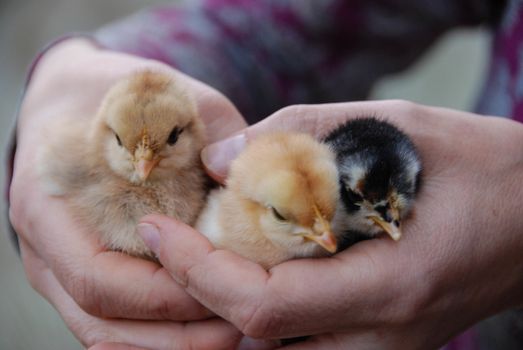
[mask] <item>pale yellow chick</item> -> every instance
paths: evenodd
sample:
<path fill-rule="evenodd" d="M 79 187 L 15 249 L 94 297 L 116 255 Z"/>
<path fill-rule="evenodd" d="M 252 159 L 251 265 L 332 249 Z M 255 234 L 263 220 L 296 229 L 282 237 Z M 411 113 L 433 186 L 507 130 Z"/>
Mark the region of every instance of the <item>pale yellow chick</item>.
<path fill-rule="evenodd" d="M 49 135 L 51 145 L 43 151 L 39 160 L 39 171 L 50 194 L 61 196 L 70 203 L 74 216 L 94 232 L 100 235 L 101 243 L 111 250 L 117 250 L 139 257 L 153 257 L 153 253 L 148 249 L 136 231 L 136 224 L 143 215 L 154 213 L 166 214 L 189 224 L 193 224 L 204 202 L 206 178 L 202 169 L 199 154 L 205 143 L 205 130 L 192 101 L 177 85 L 171 76 L 156 72 L 147 71 L 137 73 L 113 86 L 106 95 L 95 118 L 88 120 L 74 120 L 68 125 L 54 126 Z"/>
<path fill-rule="evenodd" d="M 327 256 L 337 250 L 336 238 L 329 227 L 335 213 L 339 190 L 338 176 L 334 155 L 327 146 L 316 141 L 308 135 L 291 133 L 279 133 L 259 137 L 248 145 L 247 147 L 232 164 L 225 188 L 213 191 L 209 196 L 208 202 L 196 224 L 196 229 L 202 233 L 218 248 L 231 250 L 268 268 L 287 260 L 295 258 Z"/>

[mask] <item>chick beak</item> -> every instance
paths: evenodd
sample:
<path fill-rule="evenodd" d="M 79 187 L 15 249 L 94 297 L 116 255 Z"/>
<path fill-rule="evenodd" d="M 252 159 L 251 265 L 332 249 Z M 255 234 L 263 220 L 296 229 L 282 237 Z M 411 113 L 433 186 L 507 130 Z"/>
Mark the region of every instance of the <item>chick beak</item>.
<path fill-rule="evenodd" d="M 330 231 L 325 231 L 325 232 L 318 234 L 314 234 L 304 235 L 304 238 L 308 239 L 313 241 L 329 252 L 334 254 L 337 250 L 337 244 L 336 239 L 332 232 Z"/>
<path fill-rule="evenodd" d="M 368 217 L 377 225 L 387 233 L 394 241 L 398 241 L 401 237 L 402 233 L 399 227 L 400 225 L 399 216 L 399 212 L 396 208 L 392 207 L 390 210 L 390 216 L 393 220 L 388 221 L 378 215 Z"/>
<path fill-rule="evenodd" d="M 145 181 L 149 176 L 154 167 L 157 165 L 158 161 L 157 159 L 154 159 L 154 152 L 150 148 L 146 146 L 140 145 L 135 152 L 135 157 L 134 165 L 136 173 L 139 177 L 141 181 Z"/>
<path fill-rule="evenodd" d="M 329 252 L 334 254 L 337 250 L 337 242 L 336 238 L 333 233 L 331 228 L 329 222 L 325 220 L 319 211 L 316 206 L 314 206 L 315 214 L 316 215 L 313 228 L 311 233 L 302 235 L 305 238 L 313 241 Z"/>

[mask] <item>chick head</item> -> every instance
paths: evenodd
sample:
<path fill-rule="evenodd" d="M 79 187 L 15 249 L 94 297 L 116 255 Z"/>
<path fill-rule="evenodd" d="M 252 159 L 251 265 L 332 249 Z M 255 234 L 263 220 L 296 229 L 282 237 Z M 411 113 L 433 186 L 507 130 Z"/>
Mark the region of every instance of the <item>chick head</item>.
<path fill-rule="evenodd" d="M 237 214 L 254 220 L 261 233 L 275 245 L 284 248 L 298 257 L 314 256 L 318 251 L 326 250 L 331 253 L 335 253 L 337 246 L 336 239 L 332 232 L 330 225 L 336 210 L 336 204 L 339 197 L 339 187 L 338 176 L 334 155 L 326 145 L 321 144 L 306 134 L 279 133 L 261 136 L 252 142 L 231 165 L 227 186 L 245 201 L 245 212 Z"/>
<path fill-rule="evenodd" d="M 199 160 L 199 154 L 205 143 L 204 127 L 190 98 L 178 88 L 172 77 L 161 73 L 147 71 L 136 74 L 118 83 L 107 93 L 99 112 L 98 127 L 95 132 L 95 141 L 103 146 L 100 149 L 111 169 L 116 173 L 134 183 L 142 183 L 146 181 L 155 181 L 174 176 L 178 172 L 195 166 Z"/>
<path fill-rule="evenodd" d="M 331 147 L 338 148 L 337 155 L 339 167 L 341 186 L 340 190 L 343 207 L 336 216 L 336 226 L 347 227 L 351 230 L 363 233 L 369 236 L 373 236 L 384 231 L 397 241 L 401 236 L 401 221 L 411 208 L 419 186 L 421 167 L 421 163 L 414 145 L 406 135 L 391 124 L 372 118 L 353 121 L 337 130 L 331 138 L 338 140 L 339 144 L 333 143 Z M 344 221 L 340 226 L 338 220 Z M 343 149 L 342 143 L 348 149 Z M 351 139 L 347 141 L 342 138 Z"/>

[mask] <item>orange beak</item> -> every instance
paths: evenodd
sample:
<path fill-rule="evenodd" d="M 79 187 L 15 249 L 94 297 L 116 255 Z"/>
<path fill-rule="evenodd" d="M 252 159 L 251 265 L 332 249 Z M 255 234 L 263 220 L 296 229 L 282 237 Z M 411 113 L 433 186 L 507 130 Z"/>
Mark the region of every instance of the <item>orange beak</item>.
<path fill-rule="evenodd" d="M 160 159 L 154 159 L 154 152 L 149 148 L 146 136 L 144 138 L 137 148 L 134 155 L 134 164 L 135 170 L 141 181 L 145 181 L 149 176 L 151 172 L 158 163 Z"/>
<path fill-rule="evenodd" d="M 305 238 L 313 241 L 329 252 L 333 254 L 337 251 L 337 242 L 335 237 L 330 229 L 329 230 L 324 232 L 320 234 L 316 234 L 304 235 L 303 237 Z"/>
<path fill-rule="evenodd" d="M 138 159 L 138 161 L 134 163 L 135 169 L 135 170 L 141 180 L 144 181 L 149 177 L 149 175 L 154 167 L 155 167 L 157 162 L 153 160 L 149 160 L 145 159 L 141 158 L 143 159 Z"/>
<path fill-rule="evenodd" d="M 313 241 L 329 252 L 333 254 L 337 251 L 337 242 L 336 238 L 333 233 L 331 228 L 329 222 L 325 220 L 316 206 L 313 206 L 316 216 L 314 225 L 312 229 L 313 233 L 303 235 L 304 238 L 308 239 Z"/>
<path fill-rule="evenodd" d="M 377 216 L 371 216 L 370 219 L 373 220 L 376 225 L 377 225 L 387 233 L 394 241 L 398 241 L 401 237 L 402 234 L 398 226 L 397 226 L 393 223 L 388 222 Z"/>

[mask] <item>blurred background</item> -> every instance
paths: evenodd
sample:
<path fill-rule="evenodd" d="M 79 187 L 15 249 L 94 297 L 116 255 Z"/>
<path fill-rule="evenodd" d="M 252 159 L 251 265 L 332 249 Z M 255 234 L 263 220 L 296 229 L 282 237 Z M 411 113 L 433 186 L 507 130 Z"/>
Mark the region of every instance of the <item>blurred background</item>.
<path fill-rule="evenodd" d="M 127 15 L 147 6 L 169 3 L 171 1 L 147 0 L 26 0 L 22 1 L 0 0 L 0 154 L 5 154 L 7 143 L 13 127 L 16 108 L 24 82 L 27 67 L 40 48 L 54 38 L 68 32 L 93 30 L 110 21 Z M 438 41 L 415 65 L 403 73 L 386 78 L 375 87 L 372 99 L 402 98 L 426 104 L 466 110 L 473 110 L 478 91 L 482 84 L 488 59 L 490 38 L 487 32 L 479 28 L 472 30 L 459 30 L 449 33 Z M 7 236 L 5 217 L 0 216 L 0 350 L 20 350 L 35 349 L 44 350 L 67 349 L 82 349 L 81 344 L 71 335 L 54 309 L 31 288 L 25 278 L 22 265 Z M 5 182 L 4 172 L 0 172 L 0 184 Z M 0 214 L 5 212 L 5 203 L 1 202 Z"/>

